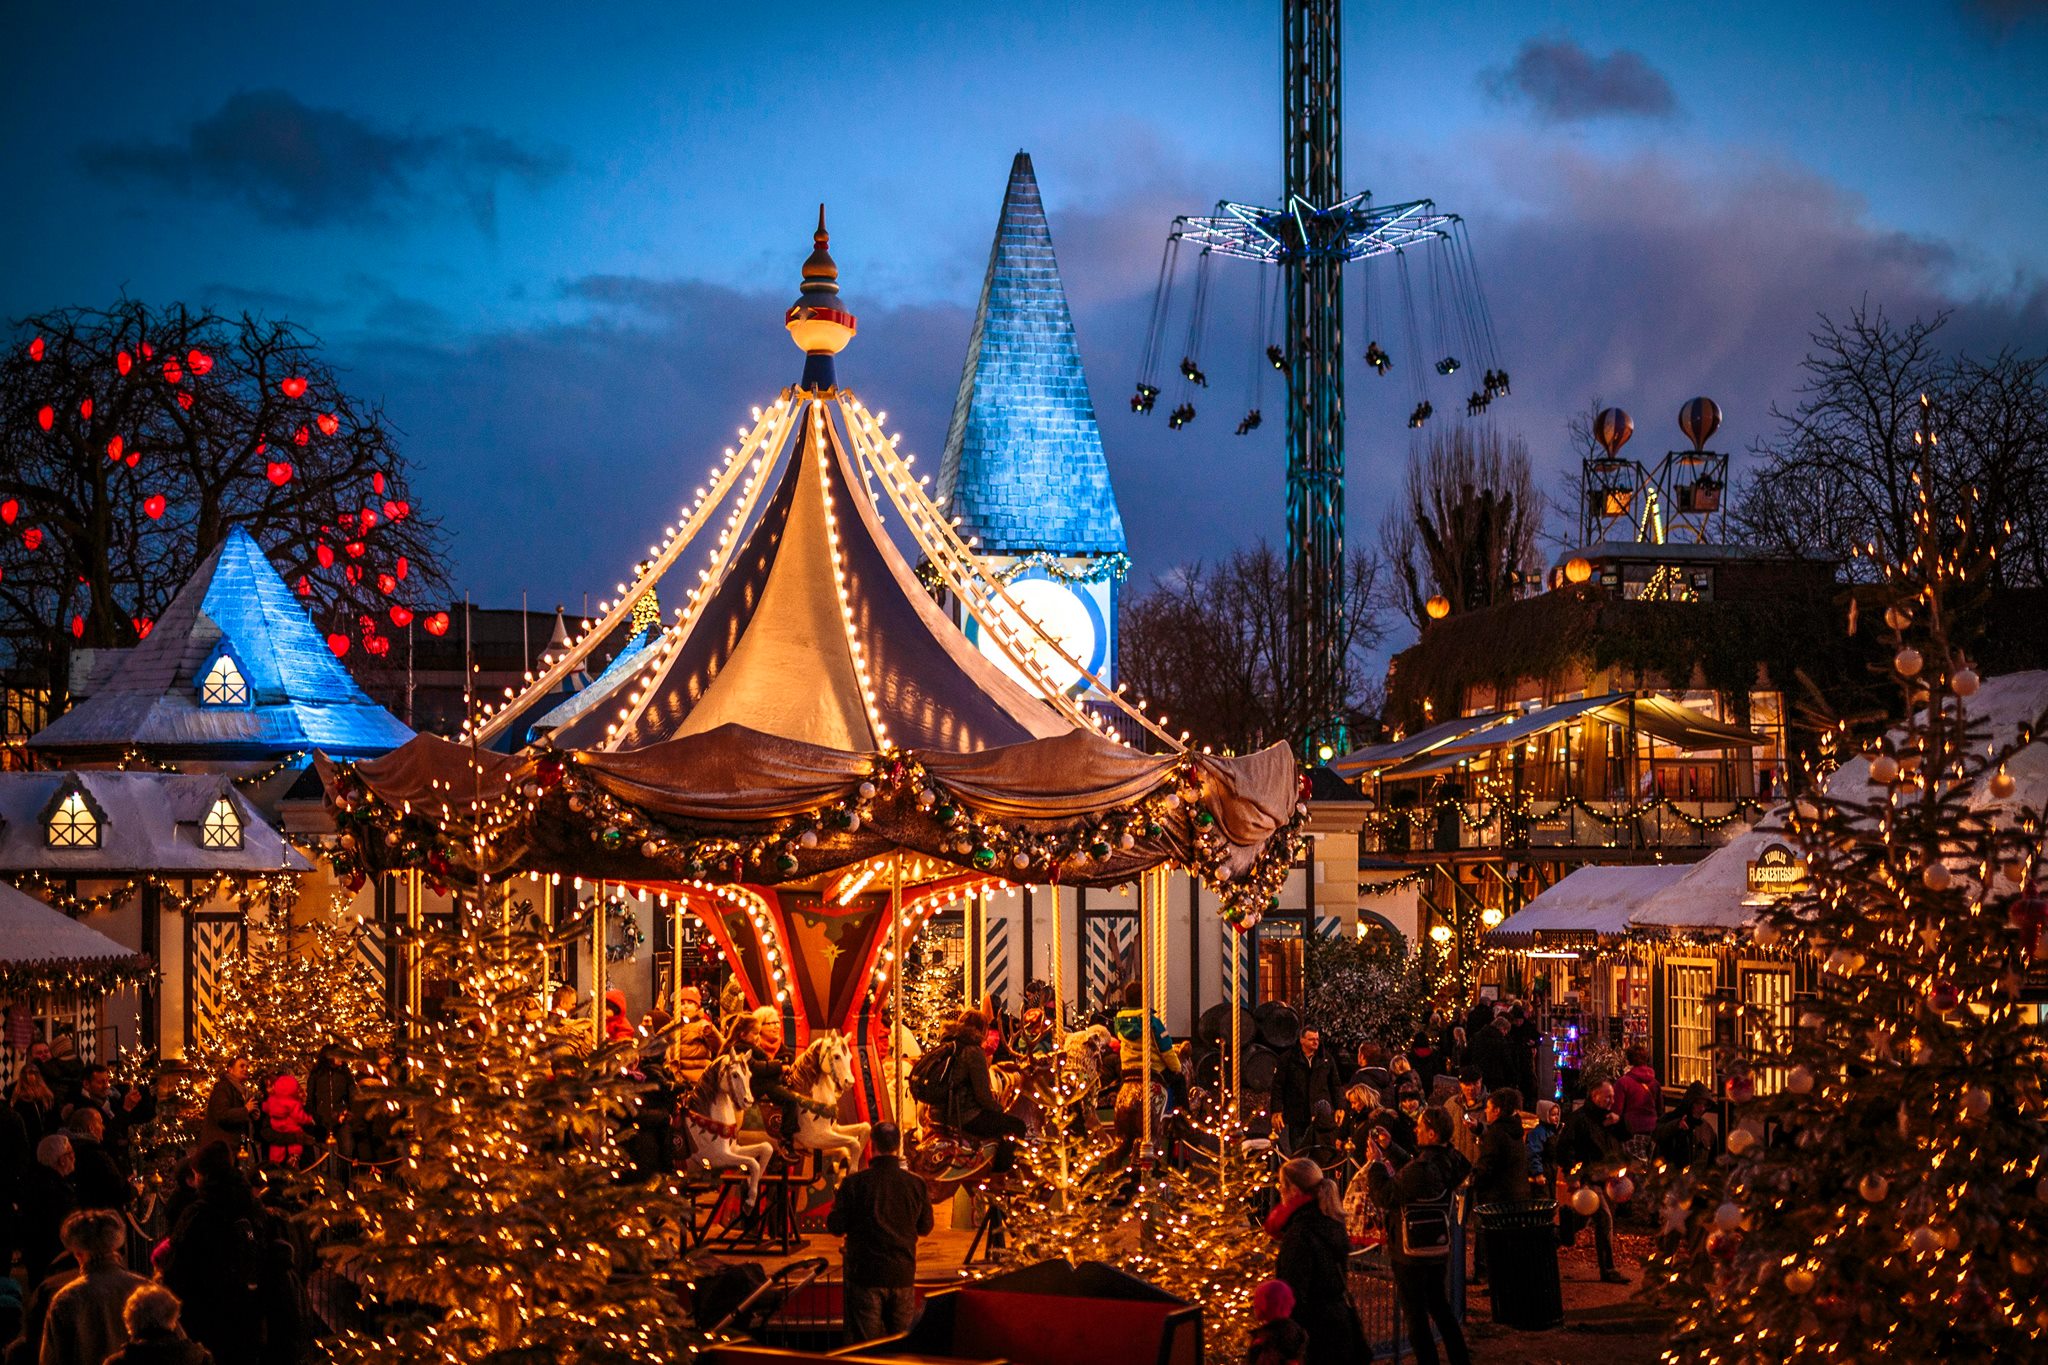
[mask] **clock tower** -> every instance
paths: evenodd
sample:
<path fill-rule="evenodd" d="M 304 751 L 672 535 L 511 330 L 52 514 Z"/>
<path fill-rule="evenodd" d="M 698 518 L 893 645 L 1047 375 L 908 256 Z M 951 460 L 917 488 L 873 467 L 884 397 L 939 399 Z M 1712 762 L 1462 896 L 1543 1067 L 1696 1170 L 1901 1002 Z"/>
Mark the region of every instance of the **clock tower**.
<path fill-rule="evenodd" d="M 1094 691 L 1087 674 L 1114 687 L 1117 591 L 1129 567 L 1126 540 L 1031 159 L 1021 150 L 1014 159 L 944 448 L 936 498 L 1023 612 L 1087 673 L 1050 648 L 1039 650 L 1038 667 L 1079 698 Z M 954 603 L 963 630 L 994 662 L 1024 681 L 1024 670 L 997 645 L 989 628 Z"/>

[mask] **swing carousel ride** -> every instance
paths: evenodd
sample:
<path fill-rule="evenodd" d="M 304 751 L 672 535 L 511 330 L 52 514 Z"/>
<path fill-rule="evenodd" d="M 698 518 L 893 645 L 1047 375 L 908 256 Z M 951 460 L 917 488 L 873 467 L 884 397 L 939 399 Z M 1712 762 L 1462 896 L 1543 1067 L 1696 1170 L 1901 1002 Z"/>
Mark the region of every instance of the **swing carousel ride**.
<path fill-rule="evenodd" d="M 423 735 L 381 759 L 323 767 L 347 854 L 363 872 L 403 871 L 467 891 L 527 875 L 546 893 L 568 878 L 653 897 L 700 921 L 753 1006 L 778 1007 L 798 1053 L 818 1035 L 846 1035 L 856 1058 L 852 1105 L 869 1120 L 904 1111 L 882 1067 L 885 1013 L 902 1018 L 899 964 L 916 931 L 943 906 L 1013 884 L 1115 886 L 1173 866 L 1202 879 L 1240 928 L 1257 922 L 1298 854 L 1305 808 L 1298 769 L 1285 744 L 1239 758 L 1192 750 L 1138 702 L 1087 678 L 1147 747 L 1134 747 L 1051 676 L 1087 671 L 1037 628 L 929 497 L 913 460 L 834 371 L 858 324 L 840 294 L 822 211 L 786 328 L 806 357 L 801 380 L 755 414 L 669 531 L 569 646 L 554 653 L 457 741 Z M 574 700 L 532 721 L 671 572 L 689 579 L 670 620 Z M 984 656 L 946 615 L 883 526 L 885 498 L 939 583 L 999 642 L 1024 685 Z"/>

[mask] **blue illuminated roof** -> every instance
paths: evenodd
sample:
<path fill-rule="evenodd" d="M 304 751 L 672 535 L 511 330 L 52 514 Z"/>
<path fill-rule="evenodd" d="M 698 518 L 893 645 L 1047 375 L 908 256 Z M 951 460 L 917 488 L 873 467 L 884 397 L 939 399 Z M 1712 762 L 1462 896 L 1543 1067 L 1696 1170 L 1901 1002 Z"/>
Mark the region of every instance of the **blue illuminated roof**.
<path fill-rule="evenodd" d="M 1019 151 L 1013 164 L 945 446 L 936 497 L 986 553 L 1021 554 L 1037 551 L 1076 555 L 1123 553 L 1126 543 L 1070 313 L 1030 158 Z"/>
<path fill-rule="evenodd" d="M 317 749 L 345 758 L 381 754 L 412 738 L 412 731 L 365 693 L 327 645 L 300 603 L 247 532 L 237 526 L 202 563 L 150 632 L 85 700 L 29 740 L 31 749 L 75 753 L 133 748 L 186 757 L 264 757 Z M 224 642 L 251 690 L 247 706 L 200 705 L 198 678 Z"/>

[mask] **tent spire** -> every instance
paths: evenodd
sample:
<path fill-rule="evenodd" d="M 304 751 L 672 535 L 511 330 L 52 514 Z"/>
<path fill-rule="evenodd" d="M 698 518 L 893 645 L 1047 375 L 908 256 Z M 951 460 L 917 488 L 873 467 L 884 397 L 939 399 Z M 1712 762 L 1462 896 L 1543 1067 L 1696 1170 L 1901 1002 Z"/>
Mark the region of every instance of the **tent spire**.
<path fill-rule="evenodd" d="M 832 357 L 845 348 L 857 331 L 857 320 L 839 298 L 838 268 L 830 253 L 824 206 L 821 202 L 813 250 L 802 266 L 802 283 L 799 297 L 786 313 L 785 325 L 796 345 L 807 354 L 801 388 L 823 392 L 837 387 Z"/>

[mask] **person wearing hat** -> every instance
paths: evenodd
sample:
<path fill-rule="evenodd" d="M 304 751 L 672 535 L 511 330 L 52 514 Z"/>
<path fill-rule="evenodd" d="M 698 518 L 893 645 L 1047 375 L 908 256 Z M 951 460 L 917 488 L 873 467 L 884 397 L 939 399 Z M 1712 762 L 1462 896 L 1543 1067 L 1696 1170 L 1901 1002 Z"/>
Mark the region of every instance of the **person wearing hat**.
<path fill-rule="evenodd" d="M 724 1047 L 724 1039 L 717 1026 L 705 1016 L 701 989 L 694 985 L 685 985 L 679 990 L 677 1004 L 679 1025 L 670 1049 L 671 1062 L 680 1080 L 693 1087 L 699 1082 L 712 1061 Z"/>

